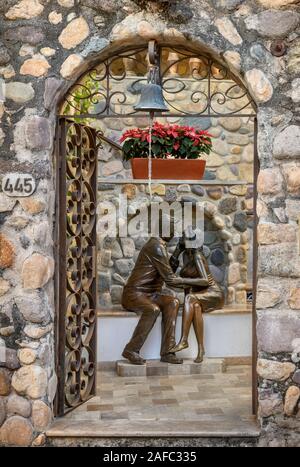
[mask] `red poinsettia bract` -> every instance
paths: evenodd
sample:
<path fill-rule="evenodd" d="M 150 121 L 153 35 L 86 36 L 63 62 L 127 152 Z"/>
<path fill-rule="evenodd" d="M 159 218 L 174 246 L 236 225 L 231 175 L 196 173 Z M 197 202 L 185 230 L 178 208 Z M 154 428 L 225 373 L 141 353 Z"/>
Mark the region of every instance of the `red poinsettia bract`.
<path fill-rule="evenodd" d="M 207 131 L 188 126 L 164 124 L 155 121 L 152 128 L 151 145 L 151 156 L 157 158 L 178 158 L 195 159 L 200 158 L 202 154 L 209 154 L 212 147 L 211 136 Z M 147 158 L 149 153 L 150 132 L 149 128 L 142 129 L 140 128 L 133 128 L 135 129 L 126 130 L 121 137 L 119 142 L 124 142 L 123 147 L 124 156 L 125 160 L 138 157 Z"/>

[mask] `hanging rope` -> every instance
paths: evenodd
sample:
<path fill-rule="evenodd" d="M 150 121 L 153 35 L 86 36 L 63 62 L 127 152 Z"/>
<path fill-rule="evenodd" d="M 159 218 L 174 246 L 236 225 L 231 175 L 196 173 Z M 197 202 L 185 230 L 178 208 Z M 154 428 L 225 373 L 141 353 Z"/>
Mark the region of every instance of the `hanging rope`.
<path fill-rule="evenodd" d="M 149 144 L 148 163 L 148 186 L 149 190 L 150 202 L 152 201 L 152 185 L 151 187 L 152 181 L 152 154 L 151 156 L 152 150 L 152 129 L 153 125 L 154 113 L 152 112 L 150 112 L 149 121 Z"/>

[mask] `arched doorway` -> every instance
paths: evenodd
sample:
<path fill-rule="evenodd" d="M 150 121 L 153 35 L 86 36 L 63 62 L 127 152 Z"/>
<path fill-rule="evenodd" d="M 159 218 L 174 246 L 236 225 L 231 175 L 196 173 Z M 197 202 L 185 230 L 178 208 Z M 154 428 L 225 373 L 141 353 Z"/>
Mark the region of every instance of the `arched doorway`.
<path fill-rule="evenodd" d="M 95 379 L 97 362 L 96 357 L 96 318 L 98 306 L 96 279 L 96 216 L 98 172 L 97 155 L 107 145 L 120 153 L 121 147 L 116 140 L 123 129 L 133 126 L 147 126 L 149 116 L 133 109 L 139 99 L 142 88 L 147 83 L 148 62 L 155 59 L 159 67 L 162 90 L 170 112 L 159 115 L 159 119 L 204 128 L 214 126 L 218 148 L 212 168 L 207 175 L 209 180 L 229 181 L 228 187 L 239 186 L 239 177 L 243 176 L 247 185 L 252 185 L 257 171 L 256 162 L 256 114 L 254 102 L 240 79 L 232 74 L 226 65 L 206 53 L 202 53 L 184 46 L 160 43 L 154 50 L 154 42 L 136 47 L 126 47 L 106 57 L 84 74 L 68 92 L 60 106 L 57 145 L 57 165 L 59 185 L 58 218 L 58 235 L 59 239 L 57 289 L 58 330 L 57 335 L 57 371 L 59 379 L 57 402 L 57 414 L 62 415 L 95 395 L 96 387 Z M 239 289 L 240 279 L 232 283 L 231 292 L 241 300 L 247 300 L 247 292 L 255 292 L 255 248 L 252 248 L 253 264 L 252 287 Z M 229 158 L 222 142 L 223 133 L 216 130 L 220 127 L 229 132 L 235 132 L 234 128 L 243 129 L 238 138 L 231 138 Z M 249 210 L 254 218 L 256 194 L 253 185 L 252 190 L 253 205 Z M 252 156 L 245 149 L 247 139 L 254 149 Z M 109 175 L 120 174 L 116 168 L 121 165 L 115 163 Z M 255 219 L 253 223 L 253 245 L 255 245 Z M 103 183 L 103 175 L 100 162 L 100 173 Z M 127 176 L 130 167 L 124 167 Z M 252 396 L 255 407 L 255 389 Z M 252 299 L 253 310 L 256 304 Z M 223 215 L 227 215 L 225 206 Z M 102 162 L 107 162 L 103 155 Z"/>

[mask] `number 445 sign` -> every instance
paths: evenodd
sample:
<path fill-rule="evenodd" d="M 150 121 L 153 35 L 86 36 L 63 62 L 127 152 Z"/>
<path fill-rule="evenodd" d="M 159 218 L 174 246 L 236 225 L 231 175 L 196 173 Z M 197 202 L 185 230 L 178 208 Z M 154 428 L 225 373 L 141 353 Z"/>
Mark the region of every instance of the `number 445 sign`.
<path fill-rule="evenodd" d="M 36 187 L 36 183 L 34 178 L 30 174 L 10 173 L 4 176 L 2 180 L 2 189 L 4 193 L 8 196 L 13 197 L 23 197 L 30 196 L 35 191 Z"/>

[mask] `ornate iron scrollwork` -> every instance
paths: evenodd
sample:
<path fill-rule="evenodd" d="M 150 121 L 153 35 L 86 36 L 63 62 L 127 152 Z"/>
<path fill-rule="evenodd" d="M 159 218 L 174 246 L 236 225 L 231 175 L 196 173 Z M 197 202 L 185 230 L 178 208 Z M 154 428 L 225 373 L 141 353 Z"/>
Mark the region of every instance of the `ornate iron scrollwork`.
<path fill-rule="evenodd" d="M 158 46 L 155 41 L 150 41 L 148 46 L 127 50 L 111 57 L 98 64 L 95 68 L 84 75 L 71 89 L 66 97 L 62 110 L 63 115 L 71 115 L 103 118 L 107 116 L 127 117 L 138 113 L 133 107 L 138 103 L 142 87 L 146 84 L 149 77 L 149 72 L 154 69 L 162 87 L 165 100 L 169 108 L 168 116 L 174 115 L 191 116 L 222 116 L 239 115 L 243 113 L 255 115 L 253 109 L 254 103 L 245 86 L 235 78 L 228 68 L 208 55 L 195 53 L 179 46 L 175 47 Z"/>
<path fill-rule="evenodd" d="M 58 413 L 62 414 L 90 398 L 95 392 L 96 358 L 96 264 L 96 198 L 97 176 L 97 150 L 101 144 L 97 137 L 97 132 L 87 126 L 65 120 L 61 120 L 61 134 L 60 155 L 61 165 L 60 188 L 60 220 L 59 248 L 60 276 L 58 310 L 60 330 L 59 352 L 60 382 L 58 401 Z"/>

